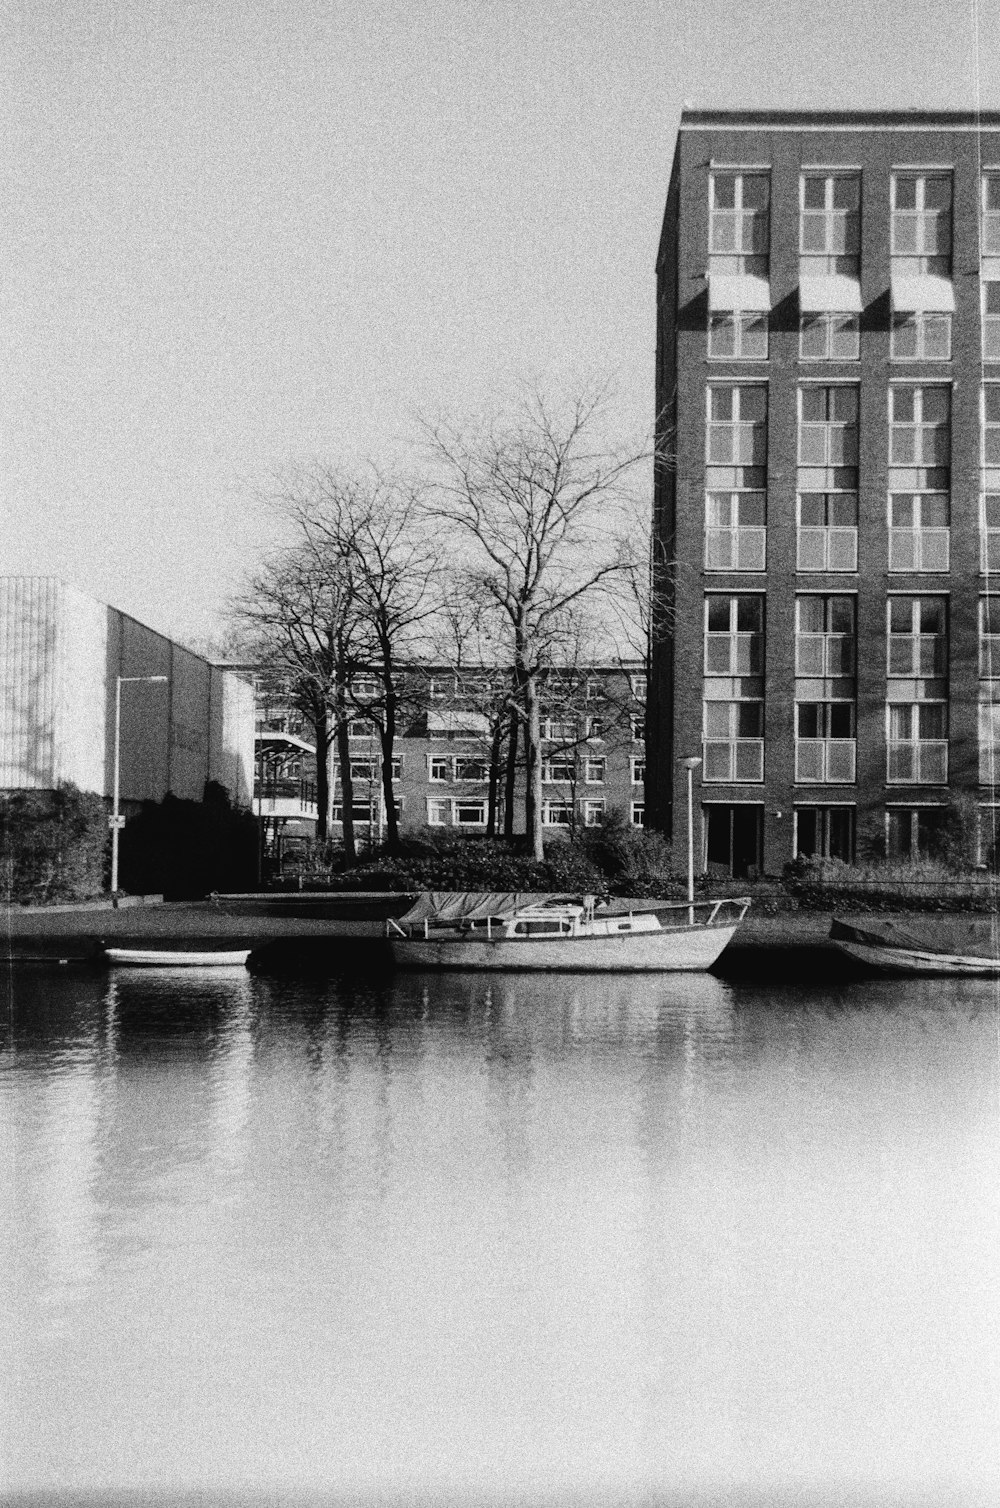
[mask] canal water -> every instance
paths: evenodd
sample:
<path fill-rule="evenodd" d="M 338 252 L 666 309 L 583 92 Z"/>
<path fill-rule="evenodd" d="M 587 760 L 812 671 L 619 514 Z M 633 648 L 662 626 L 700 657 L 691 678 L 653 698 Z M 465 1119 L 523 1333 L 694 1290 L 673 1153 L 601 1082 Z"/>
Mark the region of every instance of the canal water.
<path fill-rule="evenodd" d="M 0 1471 L 8 1499 L 127 1503 L 536 1504 L 986 1505 L 1000 1502 L 1000 1000 L 992 982 L 881 982 L 760 988 L 703 976 L 650 978 L 418 976 L 304 978 L 176 971 L 85 976 L 6 974 L 0 1076 L 0 1404 Z"/>

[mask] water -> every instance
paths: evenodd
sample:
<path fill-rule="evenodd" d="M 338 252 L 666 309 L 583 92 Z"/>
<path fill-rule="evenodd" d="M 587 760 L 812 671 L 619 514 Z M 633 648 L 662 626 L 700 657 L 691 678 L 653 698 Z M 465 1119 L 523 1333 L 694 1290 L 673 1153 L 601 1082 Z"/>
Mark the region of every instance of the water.
<path fill-rule="evenodd" d="M 177 971 L 92 977 L 12 975 L 1 1055 L 0 1395 L 3 1485 L 10 1496 L 51 1491 L 102 1502 L 547 1503 L 982 1505 L 1000 1502 L 1000 1085 L 997 988 L 990 982 L 861 983 L 836 989 L 749 989 L 704 976 L 644 979 L 439 977 L 285 979 Z"/>

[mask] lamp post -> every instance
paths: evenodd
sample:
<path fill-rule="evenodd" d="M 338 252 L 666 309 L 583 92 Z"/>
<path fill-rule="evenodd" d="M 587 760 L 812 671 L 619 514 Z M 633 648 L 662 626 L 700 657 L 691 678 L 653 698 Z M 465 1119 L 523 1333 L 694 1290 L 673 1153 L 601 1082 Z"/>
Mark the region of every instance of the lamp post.
<path fill-rule="evenodd" d="M 679 761 L 687 773 L 687 894 L 689 910 L 689 925 L 694 925 L 694 835 L 693 812 L 693 771 L 702 764 L 701 757 L 691 757 Z"/>
<path fill-rule="evenodd" d="M 114 762 L 113 777 L 113 809 L 110 821 L 112 836 L 111 871 L 111 893 L 113 902 L 117 902 L 118 882 L 119 832 L 123 822 L 120 813 L 120 744 L 121 722 L 121 689 L 123 684 L 144 683 L 167 683 L 168 677 L 163 675 L 123 677 L 119 675 L 116 680 Z"/>

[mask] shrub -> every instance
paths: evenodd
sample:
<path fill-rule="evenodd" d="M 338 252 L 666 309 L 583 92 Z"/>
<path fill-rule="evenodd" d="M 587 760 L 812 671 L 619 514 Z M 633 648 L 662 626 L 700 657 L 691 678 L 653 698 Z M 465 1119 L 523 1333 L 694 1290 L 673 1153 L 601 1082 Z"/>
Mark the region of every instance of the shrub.
<path fill-rule="evenodd" d="M 109 832 L 106 803 L 98 794 L 82 791 L 67 781 L 52 791 L 16 791 L 0 796 L 0 890 L 7 899 L 37 904 L 89 899 L 103 892 Z"/>

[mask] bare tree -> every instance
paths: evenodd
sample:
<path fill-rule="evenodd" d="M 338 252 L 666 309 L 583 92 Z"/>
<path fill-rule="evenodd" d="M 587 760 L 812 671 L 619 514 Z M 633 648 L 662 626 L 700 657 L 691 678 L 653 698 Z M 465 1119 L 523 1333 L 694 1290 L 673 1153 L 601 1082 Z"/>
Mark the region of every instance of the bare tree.
<path fill-rule="evenodd" d="M 231 605 L 231 616 L 245 654 L 270 675 L 286 684 L 290 701 L 304 714 L 314 730 L 316 747 L 317 806 L 317 839 L 327 839 L 330 802 L 329 772 L 331 736 L 344 726 L 352 642 L 357 626 L 357 593 L 351 574 L 307 535 L 301 533 L 290 546 L 276 551 L 255 571 Z M 344 843 L 349 856 L 354 854 L 354 837 L 350 814 L 350 771 L 342 766 L 344 777 Z"/>
<path fill-rule="evenodd" d="M 497 419 L 471 426 L 440 423 L 423 425 L 438 472 L 434 509 L 438 517 L 461 532 L 468 550 L 462 570 L 470 590 L 492 602 L 505 623 L 513 672 L 512 695 L 524 740 L 526 771 L 525 823 L 534 856 L 543 857 L 541 782 L 540 675 L 559 660 L 560 647 L 578 633 L 580 609 L 594 606 L 628 566 L 622 553 L 620 522 L 623 508 L 633 498 L 639 464 L 652 454 L 648 446 L 617 447 L 602 436 L 608 405 L 606 389 L 594 387 L 557 402 L 534 390 Z"/>
<path fill-rule="evenodd" d="M 408 691 L 407 664 L 419 655 L 428 639 L 428 625 L 439 609 L 440 550 L 427 525 L 426 513 L 418 488 L 409 482 L 385 476 L 372 467 L 359 477 L 321 465 L 300 473 L 286 499 L 297 530 L 334 573 L 351 582 L 351 639 L 345 695 L 350 714 L 365 718 L 377 728 L 380 743 L 382 799 L 388 848 L 397 851 L 399 838 L 392 779 L 395 739 Z M 342 766 L 350 767 L 345 720 Z"/>

